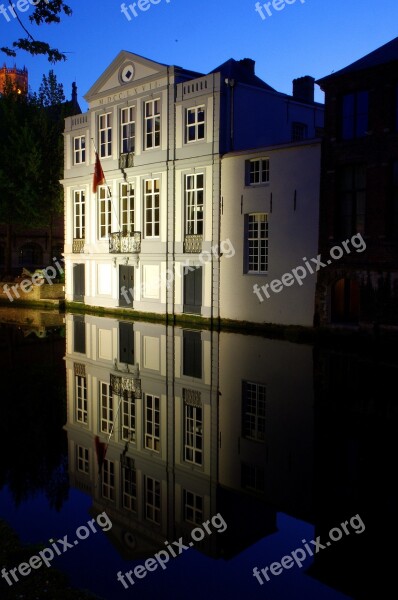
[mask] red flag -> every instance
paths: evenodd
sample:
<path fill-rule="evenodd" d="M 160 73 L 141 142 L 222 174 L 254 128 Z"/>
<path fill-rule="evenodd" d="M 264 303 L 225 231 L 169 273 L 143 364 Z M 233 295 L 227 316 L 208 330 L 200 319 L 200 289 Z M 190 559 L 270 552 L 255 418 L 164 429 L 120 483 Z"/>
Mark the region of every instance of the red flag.
<path fill-rule="evenodd" d="M 96 158 L 94 171 L 93 182 L 93 193 L 97 193 L 97 186 L 102 185 L 106 182 L 103 170 L 100 161 L 99 156 L 97 151 L 96 153 Z"/>
<path fill-rule="evenodd" d="M 108 448 L 108 444 L 105 443 L 100 441 L 99 436 L 95 436 L 94 443 L 95 441 L 95 446 L 97 457 L 99 472 L 100 473 L 101 472 Z"/>

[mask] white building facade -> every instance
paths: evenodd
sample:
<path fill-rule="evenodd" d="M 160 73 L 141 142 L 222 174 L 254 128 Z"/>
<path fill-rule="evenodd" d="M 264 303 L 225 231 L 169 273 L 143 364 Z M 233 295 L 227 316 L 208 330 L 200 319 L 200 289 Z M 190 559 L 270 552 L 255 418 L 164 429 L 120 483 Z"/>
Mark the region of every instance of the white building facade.
<path fill-rule="evenodd" d="M 220 319 L 220 274 L 238 240 L 232 239 L 220 249 L 222 238 L 221 158 L 225 152 L 289 141 L 293 137 L 302 136 L 314 139 L 323 123 L 323 109 L 304 93 L 309 77 L 298 80 L 293 98 L 277 92 L 254 75 L 254 62 L 249 59 L 239 61 L 229 60 L 207 76 L 154 62 L 122 50 L 85 96 L 90 108 L 87 113 L 65 120 L 65 245 L 66 301 L 111 309 L 122 308 L 136 311 L 169 315 L 192 314 L 212 319 Z M 97 149 L 106 181 L 93 192 L 93 177 Z M 249 320 L 248 315 L 242 314 L 239 319 Z"/>

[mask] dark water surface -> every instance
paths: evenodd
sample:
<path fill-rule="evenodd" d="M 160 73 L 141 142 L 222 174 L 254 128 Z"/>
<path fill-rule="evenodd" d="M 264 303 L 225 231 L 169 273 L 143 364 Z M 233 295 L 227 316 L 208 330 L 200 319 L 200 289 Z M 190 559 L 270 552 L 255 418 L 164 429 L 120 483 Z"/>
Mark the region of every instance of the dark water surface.
<path fill-rule="evenodd" d="M 0 342 L 2 382 L 0 409 L 0 515 L 18 534 L 23 543 L 35 544 L 35 555 L 47 547 L 55 557 L 50 563 L 68 575 L 75 588 L 89 590 L 105 600 L 163 597 L 177 599 L 254 598 L 297 600 L 390 599 L 388 584 L 395 578 L 397 526 L 397 396 L 398 362 L 396 353 L 377 342 L 355 349 L 307 345 L 232 333 L 220 333 L 92 316 L 65 315 L 3 308 L 0 312 Z M 14 595 L 18 599 L 18 583 L 10 576 Z M 0 592 L 7 584 L 3 575 Z"/>

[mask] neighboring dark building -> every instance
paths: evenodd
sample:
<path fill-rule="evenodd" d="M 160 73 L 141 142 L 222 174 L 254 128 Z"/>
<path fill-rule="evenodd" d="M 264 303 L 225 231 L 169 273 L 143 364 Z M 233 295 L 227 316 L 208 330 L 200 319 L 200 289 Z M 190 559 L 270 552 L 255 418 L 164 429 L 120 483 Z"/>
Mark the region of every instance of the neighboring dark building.
<path fill-rule="evenodd" d="M 339 245 L 344 251 L 343 256 L 318 272 L 316 320 L 323 324 L 329 323 L 362 324 L 371 323 L 398 324 L 398 37 L 380 48 L 343 69 L 317 81 L 325 95 L 325 133 L 323 143 L 320 216 L 320 251 L 325 259 L 333 246 Z M 342 243 L 359 232 L 366 243 L 366 250 L 358 253 L 350 244 L 350 254 L 343 249 Z"/>

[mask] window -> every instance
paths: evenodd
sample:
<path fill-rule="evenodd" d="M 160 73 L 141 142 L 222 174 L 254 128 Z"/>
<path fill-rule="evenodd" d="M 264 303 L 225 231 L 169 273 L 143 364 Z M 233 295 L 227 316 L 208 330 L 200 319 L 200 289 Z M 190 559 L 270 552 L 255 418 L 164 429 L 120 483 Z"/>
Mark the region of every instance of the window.
<path fill-rule="evenodd" d="M 122 504 L 125 509 L 135 512 L 137 511 L 137 494 L 136 471 L 134 467 L 134 461 L 129 457 L 125 457 L 122 462 Z"/>
<path fill-rule="evenodd" d="M 246 161 L 246 170 L 245 185 L 255 185 L 267 183 L 269 182 L 269 158 L 263 158 L 261 159 L 255 159 Z"/>
<path fill-rule="evenodd" d="M 186 141 L 189 142 L 196 141 L 204 139 L 205 135 L 205 106 L 199 106 L 191 108 L 186 111 Z"/>
<path fill-rule="evenodd" d="M 136 111 L 135 106 L 132 106 L 121 109 L 120 115 L 121 129 L 121 133 L 120 137 L 121 141 L 121 153 L 125 153 L 134 152 L 135 148 L 135 129 Z"/>
<path fill-rule="evenodd" d="M 134 231 L 134 187 L 129 183 L 122 183 L 120 186 L 120 224 L 123 235 Z"/>
<path fill-rule="evenodd" d="M 243 392 L 242 407 L 243 409 L 242 422 L 243 437 L 261 442 L 265 440 L 265 420 L 266 398 L 266 387 L 263 385 L 245 381 L 243 383 Z"/>
<path fill-rule="evenodd" d="M 344 95 L 342 101 L 342 139 L 352 139 L 364 136 L 368 129 L 368 111 L 369 95 L 367 91 L 361 91 Z"/>
<path fill-rule="evenodd" d="M 265 473 L 264 468 L 259 466 L 250 464 L 242 463 L 241 468 L 241 484 L 242 488 L 258 492 L 265 492 Z"/>
<path fill-rule="evenodd" d="M 100 186 L 98 189 L 99 230 L 98 233 L 100 239 L 106 239 L 111 231 L 111 200 L 108 196 L 108 190 L 106 186 Z"/>
<path fill-rule="evenodd" d="M 76 416 L 76 420 L 80 423 L 87 424 L 88 420 L 87 392 L 86 377 L 79 375 L 75 375 L 75 394 Z"/>
<path fill-rule="evenodd" d="M 159 481 L 150 477 L 146 476 L 145 479 L 145 515 L 146 519 L 160 525 L 161 492 L 161 485 Z"/>
<path fill-rule="evenodd" d="M 145 394 L 145 448 L 156 452 L 160 452 L 160 398 L 149 394 Z"/>
<path fill-rule="evenodd" d="M 100 157 L 103 158 L 110 157 L 112 154 L 112 138 L 111 117 L 111 113 L 107 113 L 99 116 L 99 143 Z"/>
<path fill-rule="evenodd" d="M 86 338 L 85 321 L 84 316 L 74 315 L 73 318 L 73 348 L 74 352 L 81 353 L 85 354 L 86 350 Z"/>
<path fill-rule="evenodd" d="M 265 212 L 246 215 L 245 222 L 245 228 L 247 237 L 245 247 L 245 271 L 249 273 L 266 273 L 268 270 L 268 216 Z"/>
<path fill-rule="evenodd" d="M 145 181 L 144 196 L 144 226 L 145 236 L 148 238 L 155 237 L 159 237 L 159 233 L 160 195 L 160 179 L 151 179 Z"/>
<path fill-rule="evenodd" d="M 76 448 L 76 462 L 77 470 L 82 473 L 89 474 L 89 451 L 87 448 L 77 445 Z"/>
<path fill-rule="evenodd" d="M 119 322 L 119 362 L 126 364 L 134 365 L 134 324 L 127 322 Z"/>
<path fill-rule="evenodd" d="M 186 221 L 186 235 L 203 235 L 203 215 L 204 193 L 204 174 L 193 174 L 191 175 L 186 175 L 185 182 L 185 199 Z"/>
<path fill-rule="evenodd" d="M 200 392 L 197 392 L 193 394 L 187 394 L 190 390 L 184 391 L 184 460 L 199 466 L 203 465 L 203 419 Z"/>
<path fill-rule="evenodd" d="M 19 256 L 19 264 L 27 267 L 42 266 L 43 258 L 43 252 L 42 248 L 39 244 L 33 243 L 27 243 L 20 247 Z"/>
<path fill-rule="evenodd" d="M 308 136 L 308 129 L 306 124 L 295 122 L 296 123 L 292 123 L 292 141 L 295 142 L 301 141 L 305 140 Z"/>
<path fill-rule="evenodd" d="M 115 467 L 114 462 L 109 460 L 105 458 L 103 463 L 102 480 L 102 494 L 103 498 L 114 501 L 115 497 Z"/>
<path fill-rule="evenodd" d="M 365 165 L 350 165 L 342 168 L 340 175 L 340 221 L 338 225 L 338 235 L 344 236 L 350 236 L 356 233 L 364 234 L 365 226 L 366 185 L 366 169 Z"/>
<path fill-rule="evenodd" d="M 121 409 L 122 410 L 121 419 L 121 437 L 123 441 L 132 442 L 136 442 L 136 409 L 135 398 L 133 394 L 125 391 L 123 397 Z"/>
<path fill-rule="evenodd" d="M 183 330 L 183 375 L 196 378 L 202 378 L 202 346 L 201 331 L 195 331 Z"/>
<path fill-rule="evenodd" d="M 74 165 L 82 164 L 85 163 L 86 157 L 85 135 L 79 136 L 74 138 L 73 142 L 74 154 Z"/>
<path fill-rule="evenodd" d="M 75 239 L 85 239 L 85 192 L 82 190 L 75 190 L 74 193 L 74 199 L 73 203 L 74 211 L 74 233 L 73 235 Z"/>
<path fill-rule="evenodd" d="M 145 148 L 148 149 L 155 148 L 160 146 L 160 100 L 156 99 L 145 102 Z"/>
<path fill-rule="evenodd" d="M 183 494 L 184 520 L 187 522 L 194 524 L 202 524 L 204 516 L 203 513 L 203 497 L 193 493 L 184 489 Z"/>
<path fill-rule="evenodd" d="M 113 400 L 113 396 L 110 392 L 110 384 L 105 382 L 99 382 L 100 406 L 101 413 L 100 420 L 100 431 L 104 433 L 108 434 L 112 431 L 113 427 L 114 411 Z"/>

